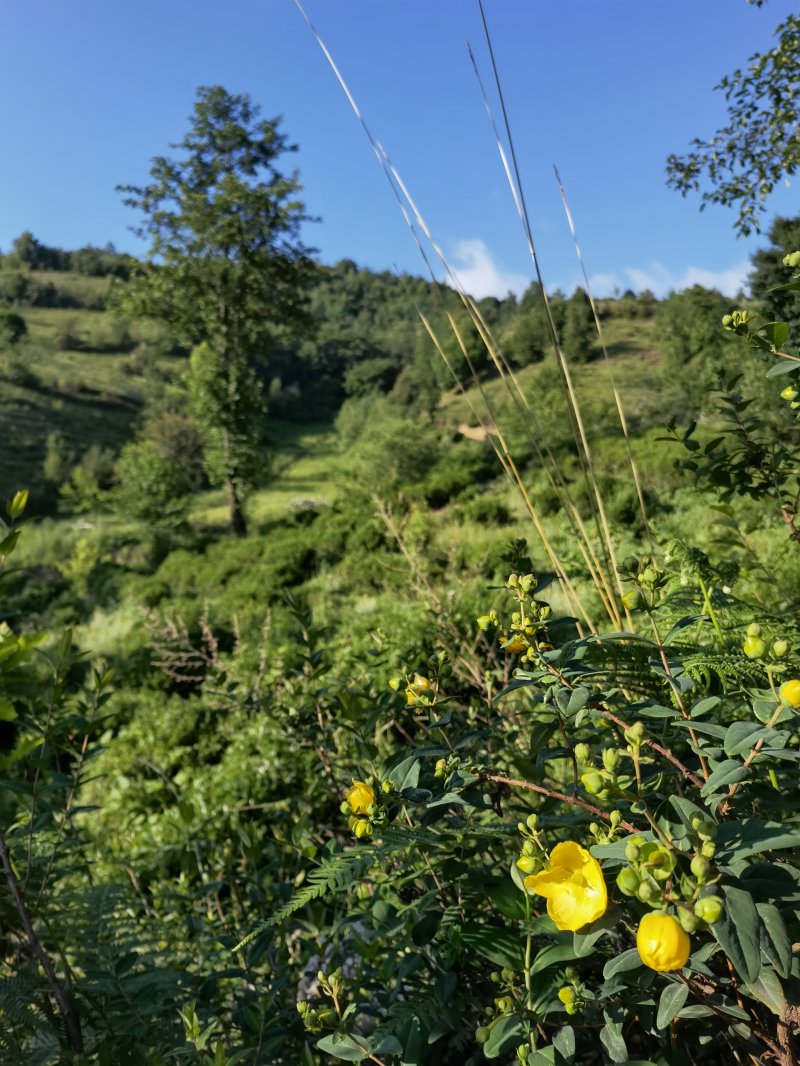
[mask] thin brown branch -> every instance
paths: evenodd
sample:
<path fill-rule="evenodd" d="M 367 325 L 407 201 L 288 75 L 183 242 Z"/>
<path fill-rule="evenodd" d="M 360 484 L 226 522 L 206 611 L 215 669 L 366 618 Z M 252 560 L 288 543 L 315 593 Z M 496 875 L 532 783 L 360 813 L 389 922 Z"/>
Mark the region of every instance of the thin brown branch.
<path fill-rule="evenodd" d="M 611 817 L 609 813 L 577 797 L 555 791 L 544 786 L 518 779 L 512 779 L 500 775 L 484 774 L 485 779 L 510 786 L 533 791 L 572 806 L 577 806 L 611 824 Z M 637 828 L 626 820 L 622 820 L 617 824 L 631 834 L 639 832 Z"/>
<path fill-rule="evenodd" d="M 55 1001 L 63 1018 L 70 1046 L 76 1054 L 83 1054 L 83 1042 L 79 1018 L 70 1003 L 66 993 L 56 974 L 52 961 L 41 945 L 30 918 L 12 864 L 4 835 L 0 829 L 0 858 L 8 886 L 16 908 L 31 951 L 41 965 Z"/>

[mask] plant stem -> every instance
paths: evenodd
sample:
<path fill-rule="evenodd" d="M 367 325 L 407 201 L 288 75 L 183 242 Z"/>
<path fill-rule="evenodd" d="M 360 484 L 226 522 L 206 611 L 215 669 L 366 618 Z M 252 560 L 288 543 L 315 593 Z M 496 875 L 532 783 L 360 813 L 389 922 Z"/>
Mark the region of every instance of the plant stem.
<path fill-rule="evenodd" d="M 610 814 L 576 796 L 571 796 L 534 783 L 492 774 L 484 774 L 483 777 L 488 780 L 507 785 L 534 791 L 550 798 L 555 799 L 572 806 L 577 806 L 610 823 L 611 819 Z M 634 825 L 627 821 L 621 820 L 618 825 L 629 832 L 635 833 L 639 831 Z"/>

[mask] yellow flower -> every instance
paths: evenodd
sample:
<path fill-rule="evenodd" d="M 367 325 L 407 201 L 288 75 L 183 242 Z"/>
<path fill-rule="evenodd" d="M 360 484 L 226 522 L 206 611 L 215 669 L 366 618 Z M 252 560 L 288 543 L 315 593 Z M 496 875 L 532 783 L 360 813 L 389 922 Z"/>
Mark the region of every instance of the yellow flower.
<path fill-rule="evenodd" d="M 434 685 L 429 679 L 418 673 L 415 673 L 413 681 L 409 683 L 405 690 L 406 699 L 407 705 L 418 705 L 421 701 L 421 697 L 431 698 L 434 694 Z"/>
<path fill-rule="evenodd" d="M 351 787 L 346 794 L 346 800 L 350 807 L 353 815 L 363 815 L 367 814 L 368 809 L 375 801 L 375 793 L 372 787 L 366 783 L 362 781 L 354 779 Z"/>
<path fill-rule="evenodd" d="M 659 972 L 667 972 L 681 969 L 685 966 L 690 954 L 690 939 L 677 920 L 669 914 L 652 912 L 643 917 L 638 928 L 636 941 L 638 951 L 643 963 L 650 968 Z"/>
<path fill-rule="evenodd" d="M 800 680 L 794 679 L 785 681 L 780 687 L 779 694 L 781 701 L 794 708 L 800 707 Z"/>
<path fill-rule="evenodd" d="M 521 654 L 528 649 L 528 643 L 518 634 L 514 634 L 506 639 L 507 642 L 502 645 L 503 650 L 510 654 Z"/>
<path fill-rule="evenodd" d="M 550 854 L 548 867 L 545 871 L 527 876 L 524 883 L 527 890 L 547 898 L 547 912 L 559 930 L 575 931 L 605 914 L 608 903 L 607 889 L 599 863 L 587 850 L 574 842 L 565 842 L 556 845 Z"/>

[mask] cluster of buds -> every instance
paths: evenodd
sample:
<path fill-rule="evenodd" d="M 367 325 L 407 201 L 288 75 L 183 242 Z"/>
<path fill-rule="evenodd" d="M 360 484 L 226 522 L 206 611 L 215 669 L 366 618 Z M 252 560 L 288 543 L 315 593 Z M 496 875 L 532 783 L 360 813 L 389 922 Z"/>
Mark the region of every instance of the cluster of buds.
<path fill-rule="evenodd" d="M 640 836 L 631 836 L 626 845 L 625 854 L 628 864 L 620 870 L 616 880 L 617 887 L 624 895 L 633 897 L 656 910 L 662 910 L 668 902 L 675 905 L 677 920 L 684 932 L 689 934 L 720 920 L 724 911 L 724 901 L 713 892 L 713 886 L 719 882 L 719 874 L 712 861 L 716 853 L 714 838 L 717 823 L 697 816 L 692 822 L 695 850 L 690 862 L 690 873 L 678 869 L 678 856 L 673 849 L 658 841 L 646 841 Z"/>
<path fill-rule="evenodd" d="M 622 600 L 623 606 L 630 611 L 641 609 L 653 609 L 658 599 L 658 593 L 667 584 L 667 577 L 664 571 L 660 569 L 652 559 L 646 558 L 641 558 L 631 555 L 625 558 L 617 568 L 617 572 L 625 579 L 634 582 L 635 587 L 623 595 Z"/>
<path fill-rule="evenodd" d="M 546 848 L 541 838 L 541 832 L 539 828 L 539 819 L 537 814 L 533 813 L 528 816 L 525 822 L 519 822 L 517 827 L 523 838 L 523 842 L 520 856 L 516 861 L 516 867 L 525 875 L 529 875 L 543 869 L 546 864 Z"/>
<path fill-rule="evenodd" d="M 493 1027 L 503 1018 L 513 1014 L 519 1005 L 519 997 L 515 985 L 516 976 L 512 970 L 504 967 L 500 972 L 495 971 L 491 975 L 490 979 L 492 983 L 499 986 L 500 995 L 494 998 L 492 1005 L 485 1007 L 487 1022 L 476 1030 L 476 1041 L 481 1044 L 486 1043 Z"/>
<path fill-rule="evenodd" d="M 447 758 L 439 758 L 435 764 L 434 775 L 436 778 L 446 779 L 453 773 L 457 771 L 461 768 L 461 759 L 456 754 L 452 754 Z"/>
<path fill-rule="evenodd" d="M 398 691 L 402 688 L 405 694 L 407 706 L 424 709 L 433 705 L 437 700 L 439 688 L 437 682 L 431 680 L 426 676 L 416 672 L 412 675 L 404 675 L 392 677 L 389 682 L 390 686 L 394 691 Z"/>
<path fill-rule="evenodd" d="M 336 1024 L 339 1013 L 339 1003 L 344 984 L 343 972 L 340 968 L 327 975 L 321 969 L 317 974 L 317 980 L 323 994 L 333 1001 L 336 1011 L 326 1008 L 318 1009 L 303 1001 L 299 1001 L 296 1005 L 306 1030 L 312 1033 L 320 1033 L 325 1028 Z"/>
<path fill-rule="evenodd" d="M 778 661 L 786 657 L 789 651 L 789 642 L 783 638 L 778 638 L 769 645 L 764 637 L 763 629 L 760 624 L 755 622 L 748 625 L 742 648 L 744 653 L 749 659 L 758 660 Z"/>
<path fill-rule="evenodd" d="M 640 722 L 636 722 L 625 731 L 624 735 L 627 745 L 624 753 L 620 749 L 611 747 L 603 749 L 601 754 L 602 768 L 591 765 L 581 774 L 581 782 L 586 792 L 602 801 L 628 794 L 635 780 L 630 774 L 618 772 L 622 757 L 625 753 L 632 759 L 637 770 L 641 759 L 640 751 L 645 734 L 645 726 Z M 587 765 L 589 756 L 588 745 L 578 744 L 575 748 L 575 753 L 579 766 Z"/>
<path fill-rule="evenodd" d="M 345 799 L 340 806 L 341 812 L 348 816 L 348 824 L 358 839 L 371 836 L 376 825 L 384 824 L 386 817 L 386 812 L 380 804 L 376 793 L 374 779 L 370 778 L 366 781 L 353 779 L 351 787 L 347 791 Z M 385 781 L 380 784 L 380 793 L 387 794 L 392 791 L 393 786 L 390 781 Z"/>
<path fill-rule="evenodd" d="M 736 333 L 738 335 L 747 335 L 749 332 L 750 313 L 746 310 L 736 310 L 722 317 L 722 325 L 725 330 Z"/>
<path fill-rule="evenodd" d="M 796 417 L 800 418 L 800 391 L 793 385 L 789 385 L 780 392 L 781 398 L 789 403 L 790 409 L 798 412 Z"/>
<path fill-rule="evenodd" d="M 564 1006 L 566 1013 L 571 1016 L 577 1014 L 584 1006 L 584 986 L 580 981 L 576 970 L 572 967 L 567 967 L 564 977 L 569 983 L 559 989 L 557 994 L 559 1000 Z"/>
<path fill-rule="evenodd" d="M 800 251 L 794 251 L 787 254 L 783 259 L 783 266 L 797 270 L 800 266 Z"/>
<path fill-rule="evenodd" d="M 537 578 L 532 574 L 518 575 L 512 572 L 506 583 L 506 588 L 515 595 L 519 608 L 511 614 L 510 622 L 507 628 L 502 628 L 497 612 L 493 610 L 477 619 L 478 628 L 484 632 L 494 629 L 499 629 L 500 647 L 509 654 L 522 656 L 529 661 L 534 660 L 538 652 L 552 650 L 552 645 L 539 639 L 545 635 L 543 629 L 553 612 L 548 604 L 536 601 L 534 594 L 537 587 Z"/>

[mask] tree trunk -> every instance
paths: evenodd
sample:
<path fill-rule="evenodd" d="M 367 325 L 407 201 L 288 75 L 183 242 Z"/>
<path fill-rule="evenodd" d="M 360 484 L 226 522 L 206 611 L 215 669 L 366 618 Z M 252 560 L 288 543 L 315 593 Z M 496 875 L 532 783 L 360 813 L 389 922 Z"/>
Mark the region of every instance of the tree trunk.
<path fill-rule="evenodd" d="M 225 483 L 225 490 L 229 508 L 231 529 L 234 536 L 239 537 L 243 537 L 247 535 L 247 527 L 244 513 L 241 502 L 238 497 L 235 484 L 231 478 L 226 478 Z"/>

